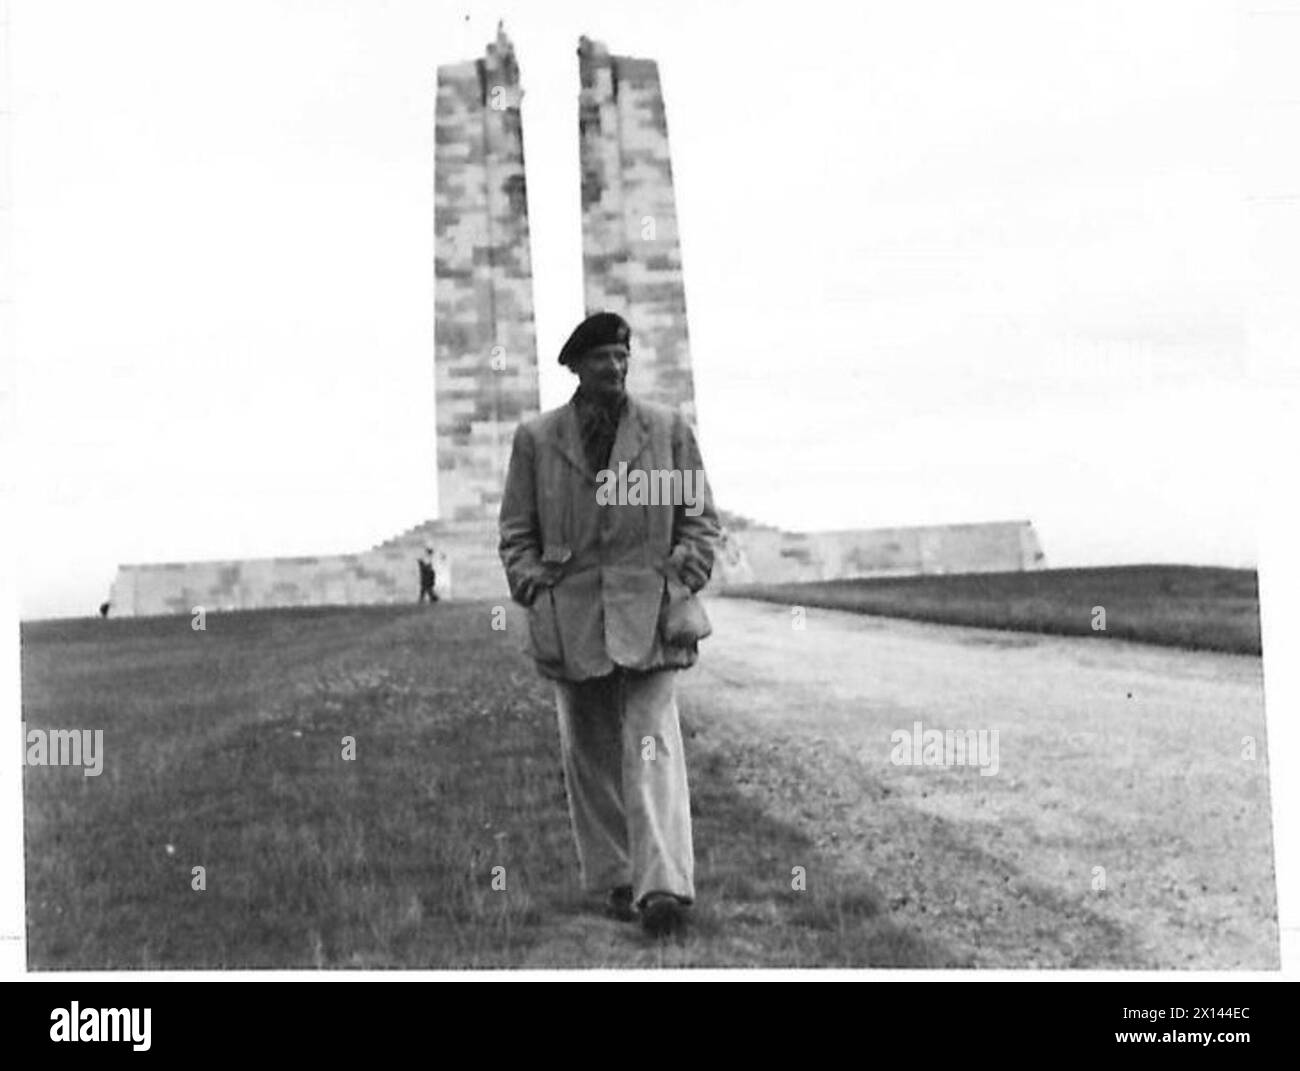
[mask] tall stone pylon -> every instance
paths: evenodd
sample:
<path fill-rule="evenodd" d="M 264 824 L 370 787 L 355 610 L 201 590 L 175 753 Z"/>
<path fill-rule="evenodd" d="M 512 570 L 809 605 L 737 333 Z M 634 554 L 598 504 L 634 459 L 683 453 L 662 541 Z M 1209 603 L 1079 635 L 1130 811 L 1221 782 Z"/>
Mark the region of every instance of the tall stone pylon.
<path fill-rule="evenodd" d="M 633 333 L 627 388 L 636 396 L 680 408 L 694 424 L 696 415 L 676 210 L 665 110 L 657 64 L 650 60 L 611 55 L 605 45 L 582 36 L 578 47 L 580 78 L 579 121 L 585 305 L 588 313 L 603 310 L 618 312 L 630 322 Z"/>
<path fill-rule="evenodd" d="M 496 41 L 488 45 L 483 59 L 438 67 L 435 124 L 435 373 L 439 518 L 444 521 L 483 521 L 496 519 L 515 426 L 540 410 L 530 247 L 520 106 L 522 91 L 512 43 L 499 25 Z"/>

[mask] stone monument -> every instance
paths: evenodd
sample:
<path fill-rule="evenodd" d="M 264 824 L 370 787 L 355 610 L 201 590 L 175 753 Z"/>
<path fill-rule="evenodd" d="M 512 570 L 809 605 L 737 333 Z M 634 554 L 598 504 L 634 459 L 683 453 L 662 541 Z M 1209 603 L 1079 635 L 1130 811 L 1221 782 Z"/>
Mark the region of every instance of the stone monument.
<path fill-rule="evenodd" d="M 507 589 L 497 553 L 497 515 L 514 428 L 540 410 L 518 64 L 510 41 L 501 28 L 481 59 L 438 67 L 435 119 L 434 370 L 439 516 L 359 553 L 307 557 L 122 565 L 110 595 L 111 616 L 330 604 L 415 603 L 418 591 L 417 559 L 429 545 L 435 550 L 440 597 L 507 599 Z M 584 36 L 579 43 L 579 145 L 585 306 L 589 312 L 606 309 L 624 314 L 634 330 L 628 387 L 637 396 L 680 408 L 697 421 L 683 277 L 664 101 L 656 62 L 617 55 Z M 1044 557 L 1029 521 L 823 532 L 790 532 L 727 514 L 712 585 L 946 572 L 1002 571 L 1042 567 Z"/>

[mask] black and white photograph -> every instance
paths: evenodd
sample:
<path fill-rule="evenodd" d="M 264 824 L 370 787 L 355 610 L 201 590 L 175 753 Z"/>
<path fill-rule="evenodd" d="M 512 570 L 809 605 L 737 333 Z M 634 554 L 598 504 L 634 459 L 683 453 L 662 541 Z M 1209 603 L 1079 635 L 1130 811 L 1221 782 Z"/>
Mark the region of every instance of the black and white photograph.
<path fill-rule="evenodd" d="M 1300 241 L 1300 172 L 1274 155 L 1300 122 L 1300 95 L 1268 72 L 1300 48 L 1300 8 L 1227 2 L 587 2 L 12 0 L 6 4 L 4 398 L 6 691 L 23 743 L 6 749 L 5 976 L 136 978 L 319 974 L 593 978 L 1252 979 L 1300 978 L 1300 883 L 1295 850 L 1300 534 L 1293 525 L 1297 290 L 1271 264 Z M 1223 1044 L 1250 1040 L 1238 1022 L 1160 1024 Z M 78 1041 L 76 1006 L 50 1038 Z"/>

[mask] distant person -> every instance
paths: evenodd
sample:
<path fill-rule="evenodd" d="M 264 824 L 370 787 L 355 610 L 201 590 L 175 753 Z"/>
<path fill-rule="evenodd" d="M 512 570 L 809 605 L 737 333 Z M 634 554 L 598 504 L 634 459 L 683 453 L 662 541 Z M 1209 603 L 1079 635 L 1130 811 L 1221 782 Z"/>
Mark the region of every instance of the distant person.
<path fill-rule="evenodd" d="M 615 918 L 639 922 L 651 935 L 662 936 L 682 929 L 695 896 L 689 789 L 675 690 L 675 670 L 693 665 L 709 624 L 694 596 L 710 579 L 719 528 L 693 431 L 679 410 L 630 397 L 625 391 L 631 329 L 624 319 L 612 313 L 597 313 L 578 326 L 560 352 L 560 361 L 579 377 L 571 402 L 520 425 L 516 432 L 499 516 L 500 550 L 512 598 L 529 609 L 531 652 L 539 672 L 554 681 L 569 813 L 585 888 L 605 898 L 605 910 Z M 598 474 L 619 467 L 699 474 L 692 503 L 614 504 L 598 496 Z"/>
<path fill-rule="evenodd" d="M 99 610 L 100 615 L 103 619 L 108 617 L 111 604 L 109 601 L 105 601 L 100 605 Z"/>
<path fill-rule="evenodd" d="M 436 574 L 433 555 L 434 549 L 431 545 L 425 547 L 425 553 L 417 559 L 419 572 L 420 590 L 417 602 L 422 604 L 427 594 L 430 603 L 439 601 L 435 590 Z"/>

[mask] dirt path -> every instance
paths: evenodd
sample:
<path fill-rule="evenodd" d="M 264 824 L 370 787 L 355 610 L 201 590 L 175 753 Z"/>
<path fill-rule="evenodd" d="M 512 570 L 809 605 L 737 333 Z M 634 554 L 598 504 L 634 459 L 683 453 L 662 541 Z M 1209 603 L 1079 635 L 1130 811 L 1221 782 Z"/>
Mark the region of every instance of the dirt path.
<path fill-rule="evenodd" d="M 972 966 L 1047 967 L 1272 968 L 1279 962 L 1261 660 L 1254 657 L 1191 652 L 1112 640 L 1064 638 L 925 624 L 810 608 L 799 631 L 789 606 L 716 598 L 708 604 L 716 633 L 705 643 L 700 665 L 681 679 L 682 708 L 706 741 L 732 758 L 734 779 L 765 811 L 802 828 L 840 869 L 882 893 L 896 922 L 953 948 Z M 975 766 L 900 765 L 891 760 L 896 730 L 912 735 L 916 721 L 926 730 L 997 730 L 997 773 L 983 776 Z"/>

